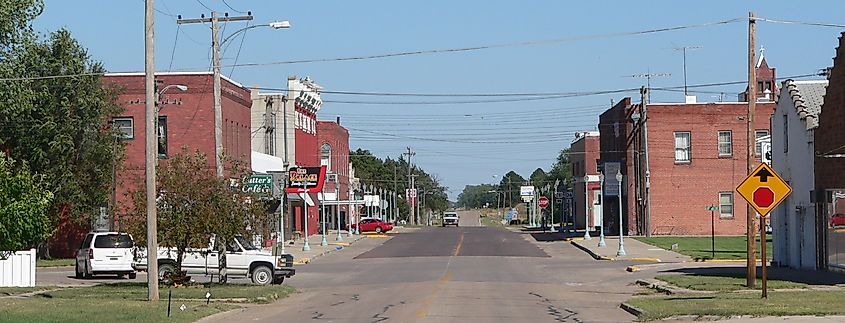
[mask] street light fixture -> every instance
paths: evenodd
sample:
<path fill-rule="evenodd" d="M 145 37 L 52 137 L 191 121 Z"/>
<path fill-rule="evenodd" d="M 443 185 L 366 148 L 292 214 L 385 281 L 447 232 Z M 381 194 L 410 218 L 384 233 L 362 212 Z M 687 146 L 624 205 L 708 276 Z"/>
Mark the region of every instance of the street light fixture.
<path fill-rule="evenodd" d="M 625 256 L 626 254 L 624 247 L 623 224 L 622 209 L 623 211 L 622 204 L 622 184 L 623 176 L 620 169 L 616 174 L 616 178 L 618 185 L 619 222 L 619 245 L 617 253 L 617 256 Z"/>
<path fill-rule="evenodd" d="M 606 246 L 604 231 L 603 210 L 603 187 L 605 178 L 603 173 L 600 173 L 599 176 L 600 183 L 599 190 L 599 202 L 598 207 L 600 207 L 599 211 L 600 217 L 600 239 L 597 247 L 602 247 Z"/>
<path fill-rule="evenodd" d="M 584 183 L 585 209 L 585 232 L 584 239 L 586 240 L 590 240 L 592 239 L 589 233 L 589 209 L 590 203 L 589 205 L 588 187 L 589 175 L 586 175 L 583 177 Z"/>

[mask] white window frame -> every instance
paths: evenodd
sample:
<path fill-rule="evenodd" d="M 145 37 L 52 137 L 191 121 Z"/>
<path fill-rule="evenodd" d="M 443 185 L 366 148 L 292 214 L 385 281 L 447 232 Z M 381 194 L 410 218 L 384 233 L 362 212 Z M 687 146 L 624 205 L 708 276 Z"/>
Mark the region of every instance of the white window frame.
<path fill-rule="evenodd" d="M 675 163 L 690 163 L 692 158 L 691 154 L 692 150 L 691 137 L 691 131 L 675 131 L 673 136 L 675 149 L 674 150 L 674 155 Z M 687 145 L 684 147 L 679 146 L 678 143 L 679 135 L 686 135 L 687 141 Z M 685 152 L 686 158 L 679 158 L 679 152 Z"/>
<path fill-rule="evenodd" d="M 115 117 L 112 119 L 113 123 L 113 127 L 120 132 L 119 139 L 124 140 L 134 140 L 134 117 Z M 126 129 L 126 127 L 119 127 L 117 124 L 118 121 L 129 121 L 128 133 L 121 129 Z"/>
<path fill-rule="evenodd" d="M 734 197 L 732 191 L 724 191 L 719 193 L 719 217 L 723 219 L 730 219 L 734 218 Z M 729 197 L 729 204 L 722 204 L 722 200 L 723 195 Z M 729 206 L 731 212 L 726 212 L 725 206 Z"/>
<path fill-rule="evenodd" d="M 720 130 L 717 135 L 718 149 L 718 153 L 719 157 L 728 157 L 732 156 L 732 130 Z M 727 141 L 723 141 L 723 134 L 727 134 Z M 727 151 L 723 153 L 723 146 L 725 146 Z"/>
<path fill-rule="evenodd" d="M 765 129 L 758 129 L 756 130 L 755 131 L 755 157 L 761 157 L 762 153 L 762 142 L 757 141 L 757 139 L 770 135 L 770 131 Z"/>

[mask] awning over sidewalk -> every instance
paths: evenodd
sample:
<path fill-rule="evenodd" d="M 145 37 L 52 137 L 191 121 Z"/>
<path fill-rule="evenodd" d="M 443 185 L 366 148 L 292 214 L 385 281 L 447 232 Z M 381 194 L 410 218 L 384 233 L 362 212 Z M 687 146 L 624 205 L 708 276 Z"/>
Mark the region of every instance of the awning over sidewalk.
<path fill-rule="evenodd" d="M 314 201 L 309 194 L 301 193 L 288 193 L 288 200 L 292 202 L 299 202 L 301 203 L 303 199 L 304 198 L 308 206 L 315 206 L 315 202 Z"/>
<path fill-rule="evenodd" d="M 252 171 L 261 173 L 278 172 L 284 172 L 284 160 L 283 158 L 270 155 L 262 153 L 255 151 L 251 151 L 251 161 Z"/>

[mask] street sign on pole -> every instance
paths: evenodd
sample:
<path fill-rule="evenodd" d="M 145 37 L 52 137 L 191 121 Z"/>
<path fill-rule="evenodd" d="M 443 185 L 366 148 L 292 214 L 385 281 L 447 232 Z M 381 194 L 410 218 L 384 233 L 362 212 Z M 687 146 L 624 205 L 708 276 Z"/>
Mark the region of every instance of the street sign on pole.
<path fill-rule="evenodd" d="M 545 209 L 549 204 L 549 199 L 544 196 L 540 196 L 538 200 L 538 203 L 539 207 Z"/>
<path fill-rule="evenodd" d="M 792 193 L 792 188 L 770 167 L 766 163 L 762 163 L 756 168 L 750 174 L 735 190 L 764 218 L 788 196 Z"/>

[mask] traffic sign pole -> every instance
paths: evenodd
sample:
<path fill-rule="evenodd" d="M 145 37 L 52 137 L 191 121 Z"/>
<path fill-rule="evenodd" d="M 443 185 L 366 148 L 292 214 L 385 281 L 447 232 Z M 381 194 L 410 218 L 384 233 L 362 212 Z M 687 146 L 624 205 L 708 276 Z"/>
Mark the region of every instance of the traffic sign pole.
<path fill-rule="evenodd" d="M 761 237 L 761 253 L 762 265 L 761 269 L 762 269 L 761 273 L 762 279 L 762 298 L 767 299 L 767 268 L 766 264 L 767 260 L 766 249 L 766 244 L 765 217 L 761 217 L 760 225 Z"/>

